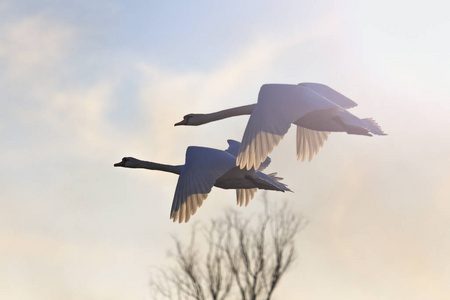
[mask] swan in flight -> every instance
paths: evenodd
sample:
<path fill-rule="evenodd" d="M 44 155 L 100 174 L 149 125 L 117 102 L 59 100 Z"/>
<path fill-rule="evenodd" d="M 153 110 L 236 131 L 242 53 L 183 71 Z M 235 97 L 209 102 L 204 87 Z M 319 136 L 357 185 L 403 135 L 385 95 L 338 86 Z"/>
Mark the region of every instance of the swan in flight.
<path fill-rule="evenodd" d="M 327 139 L 330 132 L 345 132 L 349 134 L 372 136 L 372 134 L 381 135 L 386 135 L 372 118 L 360 119 L 346 110 L 358 104 L 326 85 L 315 83 L 301 83 L 297 85 L 287 84 L 266 84 L 261 87 L 258 97 L 258 102 L 254 104 L 232 108 L 209 114 L 188 114 L 179 122 L 174 125 L 200 125 L 230 117 L 242 115 L 251 115 L 247 124 L 237 156 L 236 165 L 243 169 L 249 170 L 253 168 L 257 169 L 260 165 L 278 144 L 293 123 L 297 126 L 296 144 L 297 158 L 303 162 L 306 158 L 310 161 L 317 153 Z"/>
<path fill-rule="evenodd" d="M 276 172 L 267 175 L 261 172 L 266 167 L 270 164 L 270 158 L 267 158 L 256 172 L 254 169 L 248 170 L 237 168 L 235 162 L 240 143 L 233 140 L 228 140 L 229 148 L 224 151 L 210 148 L 193 146 L 188 147 L 186 153 L 186 160 L 184 165 L 167 165 L 144 161 L 139 160 L 131 157 L 124 157 L 121 162 L 114 164 L 115 167 L 140 168 L 169 172 L 174 173 L 179 175 L 171 210 L 170 217 L 174 222 L 179 221 L 179 223 L 188 222 L 190 218 L 202 204 L 207 197 L 213 186 L 225 189 L 236 189 L 237 204 L 246 206 L 258 189 L 281 191 L 291 191 L 286 185 L 280 182 L 281 178 L 276 176 Z"/>

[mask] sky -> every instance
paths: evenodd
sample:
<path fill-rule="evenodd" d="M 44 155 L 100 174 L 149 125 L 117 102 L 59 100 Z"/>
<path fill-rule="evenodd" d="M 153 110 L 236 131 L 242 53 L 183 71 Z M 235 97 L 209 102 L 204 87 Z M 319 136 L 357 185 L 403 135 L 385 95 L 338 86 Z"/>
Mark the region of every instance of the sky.
<path fill-rule="evenodd" d="M 225 149 L 229 138 L 241 140 L 248 116 L 237 117 L 197 127 L 173 127 L 187 113 L 211 112 L 256 102 L 261 84 L 313 82 L 325 83 L 360 104 L 350 111 L 360 117 L 373 117 L 388 135 L 370 138 L 334 132 L 311 163 L 295 161 L 295 129 L 291 129 L 271 155 L 273 164 L 266 171 L 278 173 L 295 193 L 268 193 L 269 201 L 288 201 L 296 211 L 309 219 L 309 226 L 297 237 L 298 260 L 275 293 L 275 299 L 450 299 L 450 137 L 450 92 L 448 87 L 450 80 L 450 23 L 444 1 L 245 1 L 165 1 L 0 1 L 0 136 L 2 158 L 0 162 L 0 299 L 152 299 L 148 284 L 151 268 L 163 264 L 173 244 L 172 235 L 187 239 L 195 220 L 204 224 L 235 204 L 235 192 L 215 188 L 188 224 L 173 224 L 168 216 L 177 180 L 176 175 L 154 171 L 113 168 L 125 155 L 167 164 L 183 164 L 186 148 L 191 145 Z M 249 216 L 261 210 L 262 205 L 258 194 L 248 207 L 238 209 Z"/>

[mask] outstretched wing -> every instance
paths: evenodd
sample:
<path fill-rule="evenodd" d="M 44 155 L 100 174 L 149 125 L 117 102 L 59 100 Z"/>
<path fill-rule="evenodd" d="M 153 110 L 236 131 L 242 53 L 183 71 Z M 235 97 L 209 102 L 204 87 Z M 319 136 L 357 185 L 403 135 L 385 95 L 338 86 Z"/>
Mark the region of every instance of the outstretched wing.
<path fill-rule="evenodd" d="M 239 147 L 242 144 L 237 141 L 230 139 L 228 139 L 227 141 L 229 145 L 229 146 L 225 151 L 236 157 L 238 156 Z M 262 162 L 257 171 L 262 171 L 269 166 L 271 162 L 271 158 L 269 157 L 267 157 L 265 161 Z"/>
<path fill-rule="evenodd" d="M 357 106 L 357 103 L 355 102 L 343 95 L 331 88 L 323 84 L 315 83 L 300 83 L 299 85 L 308 87 L 325 98 L 333 102 L 339 106 L 346 109 L 351 108 Z"/>
<path fill-rule="evenodd" d="M 312 159 L 318 152 L 328 138 L 330 132 L 312 130 L 297 125 L 296 143 L 297 157 L 298 160 L 305 161 L 307 158 L 310 162 Z"/>
<path fill-rule="evenodd" d="M 229 146 L 225 151 L 229 153 L 230 154 L 235 157 L 237 156 L 240 145 L 241 144 L 237 141 L 230 139 L 227 140 Z"/>
<path fill-rule="evenodd" d="M 306 86 L 300 85 L 276 84 L 268 84 L 262 86 L 258 98 L 258 102 L 251 115 L 244 134 L 237 158 L 236 165 L 249 170 L 252 168 L 258 169 L 261 164 L 281 140 L 288 130 L 291 124 L 306 114 L 313 111 L 327 109 L 335 109 L 340 107 Z"/>
<path fill-rule="evenodd" d="M 253 199 L 254 196 L 258 189 L 257 188 L 254 188 L 250 189 L 236 189 L 236 194 L 237 204 L 242 207 L 243 205 L 247 206 L 251 199 Z"/>
<path fill-rule="evenodd" d="M 330 132 L 312 130 L 299 126 L 297 128 L 297 159 L 303 161 L 307 159 L 310 161 L 318 152 L 328 138 Z M 335 90 L 323 84 L 315 83 L 301 83 L 298 85 L 304 86 L 309 88 L 323 97 L 334 103 L 342 108 L 347 109 L 357 106 L 357 103 L 348 98 Z"/>
<path fill-rule="evenodd" d="M 202 204 L 207 197 L 217 179 L 219 178 L 229 170 L 235 166 L 235 157 L 224 151 L 208 148 L 190 146 L 186 152 L 186 162 L 179 177 L 171 209 L 170 217 L 174 222 L 178 221 L 180 223 L 184 221 L 188 222 L 190 218 Z"/>

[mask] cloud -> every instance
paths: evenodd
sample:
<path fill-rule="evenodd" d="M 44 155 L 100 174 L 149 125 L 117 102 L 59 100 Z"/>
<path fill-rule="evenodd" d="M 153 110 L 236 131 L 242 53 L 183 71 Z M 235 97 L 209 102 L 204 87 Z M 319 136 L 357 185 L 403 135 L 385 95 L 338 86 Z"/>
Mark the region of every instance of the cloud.
<path fill-rule="evenodd" d="M 50 19 L 44 13 L 30 17 L 23 18 L 17 21 L 4 22 L 0 27 L 0 58 L 6 66 L 9 77 L 16 78 L 28 74 L 37 75 L 36 71 L 49 68 L 59 62 L 66 57 L 69 50 L 73 45 L 75 30 L 65 24 L 57 23 Z"/>
<path fill-rule="evenodd" d="M 70 145 L 73 152 L 88 154 L 91 148 L 100 149 L 112 148 L 118 144 L 118 138 L 122 139 L 122 143 L 150 150 L 149 154 L 157 154 L 156 158 L 170 160 L 176 157 L 178 161 L 183 160 L 185 148 L 192 142 L 198 143 L 208 128 L 201 128 L 187 136 L 186 129 L 173 129 L 173 123 L 180 120 L 184 114 L 198 110 L 206 111 L 226 108 L 256 101 L 259 88 L 270 76 L 270 69 L 284 49 L 300 44 L 315 34 L 323 34 L 323 26 L 305 35 L 301 34 L 287 37 L 259 37 L 240 48 L 225 61 L 211 71 L 191 71 L 182 73 L 162 67 L 139 55 L 131 60 L 127 56 L 128 70 L 124 69 L 119 56 L 104 60 L 100 65 L 106 69 L 100 76 L 80 84 L 76 74 L 91 74 L 89 64 L 74 65 L 80 62 L 79 44 L 81 37 L 77 28 L 52 18 L 44 13 L 0 24 L 0 62 L 6 66 L 0 78 L 3 99 L 10 99 L 2 113 L 5 117 L 0 126 L 14 136 L 14 131 L 25 135 L 32 130 L 34 143 L 41 143 L 42 147 L 49 149 L 53 145 Z M 126 106 L 127 102 L 137 106 L 133 111 L 140 127 L 126 133 L 116 126 L 108 115 L 114 110 Z M 117 91 L 131 74 L 137 81 L 126 90 L 133 98 L 118 101 Z M 209 145 L 222 145 L 226 148 L 225 138 L 213 137 L 205 142 Z M 226 126 L 226 122 L 211 125 L 221 127 Z M 232 132 L 241 131 L 241 127 L 233 127 Z M 229 136 L 239 140 L 241 136 Z M 76 69 L 75 75 L 70 72 Z"/>
<path fill-rule="evenodd" d="M 143 173 L 113 169 L 111 165 L 125 155 L 138 155 L 144 159 L 176 164 L 183 163 L 186 146 L 199 145 L 225 149 L 227 138 L 240 139 L 247 119 L 239 117 L 194 128 L 174 128 L 173 124 L 189 112 L 209 112 L 255 102 L 260 85 L 269 81 L 297 80 L 299 72 L 309 75 L 316 71 L 319 77 L 334 71 L 344 81 L 366 80 L 365 76 L 346 79 L 341 67 L 326 69 L 328 60 L 322 65 L 315 61 L 308 67 L 302 65 L 311 58 L 326 60 L 335 49 L 318 49 L 317 46 L 332 45 L 336 39 L 312 46 L 309 42 L 318 37 L 329 37 L 341 24 L 340 17 L 332 14 L 316 28 L 290 35 L 278 36 L 262 33 L 207 71 L 193 70 L 183 72 L 165 67 L 141 55 L 123 57 L 120 52 L 90 54 L 88 63 L 79 47 L 81 37 L 77 28 L 43 14 L 0 23 L 0 102 L 0 133 L 2 149 L 8 158 L 0 161 L 1 168 L 7 170 L 0 179 L 5 200 L 1 227 L 16 230 L 8 234 L 1 248 L 10 257 L 17 255 L 41 262 L 37 265 L 26 265 L 19 273 L 33 272 L 49 281 L 66 276 L 68 282 L 80 280 L 74 291 L 100 292 L 98 287 L 86 284 L 82 275 L 93 270 L 103 276 L 102 269 L 119 256 L 126 263 L 117 265 L 116 275 L 129 268 L 127 257 L 137 254 L 140 258 L 155 255 L 116 247 L 124 238 L 148 241 L 154 251 L 162 251 L 152 242 L 157 238 L 160 249 L 165 240 L 159 236 L 174 228 L 180 233 L 188 231 L 189 226 L 171 225 L 168 215 L 176 179 L 156 172 Z M 393 137 L 367 139 L 333 134 L 316 160 L 307 165 L 295 162 L 294 139 L 288 136 L 274 152 L 273 166 L 297 194 L 273 195 L 273 200 L 283 196 L 294 200 L 299 210 L 310 204 L 314 234 L 309 240 L 323 251 L 314 263 L 323 263 L 323 274 L 311 274 L 327 284 L 346 272 L 347 280 L 359 279 L 341 288 L 341 295 L 346 293 L 346 287 L 358 287 L 363 295 L 379 289 L 389 298 L 397 287 L 406 293 L 424 295 L 448 295 L 444 281 L 448 271 L 439 265 L 447 255 L 448 177 L 438 181 L 430 194 L 432 209 L 422 209 L 420 197 L 426 194 L 427 185 L 447 172 L 443 161 L 416 162 L 423 154 L 436 152 L 444 159 L 448 145 L 434 133 L 426 137 L 434 143 L 424 143 L 424 139 L 397 119 L 398 109 L 393 109 L 391 122 L 400 128 Z M 234 201 L 234 192 L 214 190 L 195 218 L 206 219 Z M 89 238 L 114 240 L 110 251 L 104 256 L 104 243 L 89 245 Z M 137 124 L 132 128 L 121 126 L 112 113 L 119 115 L 131 106 L 124 121 Z M 52 235 L 65 236 L 70 243 L 54 243 Z M 77 269 L 73 261 L 87 253 L 91 253 Z M 55 264 L 53 274 L 39 274 L 49 264 Z M 45 253 L 56 253 L 55 258 L 46 260 Z M 404 103 L 397 100 L 394 108 L 404 108 Z M 256 206 L 251 204 L 245 210 L 250 214 Z M 320 55 L 307 54 L 312 50 L 323 51 Z M 94 68 L 100 68 L 102 73 L 91 74 Z M 411 110 L 401 117 L 411 119 Z M 428 282 L 424 289 L 416 282 Z M 425 210 L 427 221 L 419 218 Z M 432 179 L 416 177 L 416 172 Z M 399 138 L 408 130 L 411 136 Z M 428 147 L 442 145 L 432 152 Z M 158 233 L 154 234 L 154 224 L 158 224 Z M 312 262 L 308 271 L 317 269 Z M 106 275 L 103 287 L 110 283 Z M 324 260 L 335 264 L 331 268 Z M 100 63 L 92 67 L 92 60 Z"/>
<path fill-rule="evenodd" d="M 0 24 L 0 63 L 3 67 L 0 76 L 0 84 L 1 90 L 0 95 L 3 106 L 2 114 L 4 114 L 2 125 L 11 129 L 12 123 L 20 123 L 25 124 L 30 121 L 30 110 L 34 110 L 47 103 L 59 88 L 61 73 L 61 63 L 67 56 L 74 43 L 75 29 L 51 20 L 45 14 L 41 14 L 12 21 L 5 21 Z"/>
<path fill-rule="evenodd" d="M 323 195 L 314 200 L 321 207 L 319 213 L 323 216 L 312 216 L 313 222 L 321 229 L 313 228 L 319 237 L 317 241 L 323 257 L 330 266 L 337 267 L 340 274 L 321 275 L 332 277 L 345 274 L 345 278 L 352 278 L 353 288 L 374 292 L 379 298 L 400 298 L 421 299 L 425 298 L 444 299 L 448 297 L 449 291 L 443 279 L 448 277 L 448 268 L 441 261 L 448 251 L 449 246 L 444 237 L 447 233 L 446 217 L 438 211 L 448 211 L 444 195 L 448 195 L 448 178 L 443 178 L 434 185 L 427 185 L 429 199 L 415 199 L 413 195 L 409 196 L 410 190 L 420 195 L 419 191 L 413 187 L 415 178 L 401 173 L 396 165 L 391 168 L 376 164 L 376 155 L 373 155 L 373 163 L 365 163 L 353 156 L 342 163 L 331 185 L 322 191 Z M 308 185 L 309 189 L 318 190 L 315 195 L 320 195 L 320 188 Z M 321 161 L 328 159 L 323 155 Z M 440 175 L 432 175 L 438 179 Z M 425 168 L 420 169 L 427 172 Z"/>
<path fill-rule="evenodd" d="M 314 37 L 324 34 L 323 28 L 319 27 L 317 31 L 282 38 L 272 37 L 265 37 L 257 38 L 240 48 L 238 52 L 232 54 L 222 63 L 210 71 L 191 71 L 182 73 L 156 66 L 153 62 L 144 62 L 138 63 L 137 67 L 142 73 L 139 96 L 141 102 L 145 108 L 140 116 L 149 120 L 151 134 L 150 141 L 156 145 L 165 145 L 158 154 L 162 159 L 169 159 L 182 155 L 180 150 L 172 148 L 175 140 L 184 145 L 201 142 L 211 145 L 221 145 L 226 148 L 225 139 L 230 138 L 240 139 L 245 121 L 245 117 L 233 119 L 234 124 L 231 129 L 227 120 L 198 127 L 194 130 L 190 128 L 172 128 L 174 123 L 181 120 L 186 113 L 205 113 L 256 102 L 260 86 L 272 77 L 271 71 L 274 65 L 285 50 L 297 46 Z M 227 129 L 231 136 L 224 137 L 210 134 L 211 130 L 219 131 Z M 204 139 L 205 132 L 209 132 L 209 139 Z M 189 137 L 186 137 L 186 131 L 189 131 Z"/>

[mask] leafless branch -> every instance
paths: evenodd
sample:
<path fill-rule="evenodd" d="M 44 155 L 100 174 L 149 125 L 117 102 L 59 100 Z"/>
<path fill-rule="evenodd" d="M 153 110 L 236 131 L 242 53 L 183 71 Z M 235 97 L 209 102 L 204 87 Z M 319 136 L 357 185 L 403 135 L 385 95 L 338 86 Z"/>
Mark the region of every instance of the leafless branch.
<path fill-rule="evenodd" d="M 173 267 L 167 270 L 158 269 L 158 276 L 153 276 L 151 280 L 151 288 L 161 299 L 169 299 L 224 300 L 228 298 L 245 300 L 270 299 L 284 274 L 291 268 L 296 258 L 295 241 L 296 236 L 307 224 L 304 218 L 295 213 L 286 203 L 282 206 L 272 204 L 264 197 L 265 211 L 256 217 L 246 217 L 235 211 L 227 211 L 223 218 L 211 221 L 204 233 L 205 254 L 201 254 L 199 243 L 196 239 L 195 229 L 192 233 L 189 245 L 185 247 L 179 239 L 174 239 L 176 252 L 172 255 Z"/>

